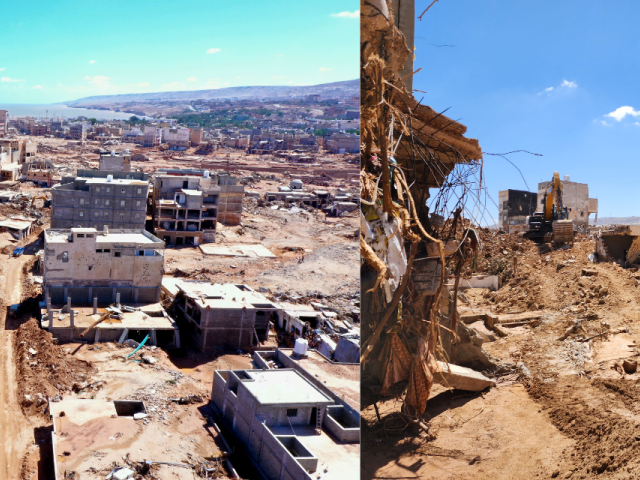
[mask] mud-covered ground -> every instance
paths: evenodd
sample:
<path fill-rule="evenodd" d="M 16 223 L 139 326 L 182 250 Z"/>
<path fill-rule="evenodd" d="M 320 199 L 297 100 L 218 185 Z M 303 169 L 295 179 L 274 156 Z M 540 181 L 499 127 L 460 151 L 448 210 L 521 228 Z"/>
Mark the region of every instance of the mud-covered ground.
<path fill-rule="evenodd" d="M 498 387 L 481 393 L 450 391 L 434 385 L 424 418 L 436 439 L 428 440 L 412 425 L 399 432 L 402 423 L 397 417 L 401 402 L 393 399 L 378 404 L 383 421 L 377 422 L 372 406 L 363 411 L 363 478 L 470 478 L 493 479 L 542 478 L 598 478 L 617 479 L 640 478 L 640 460 L 635 454 L 640 446 L 640 373 L 625 373 L 623 361 L 637 361 L 640 336 L 640 301 L 638 297 L 638 272 L 610 263 L 593 264 L 587 258 L 594 250 L 593 241 L 584 235 L 570 248 L 546 251 L 537 245 L 509 235 L 495 237 L 489 258 L 484 259 L 485 270 L 502 258 L 499 264 L 510 272 L 498 291 L 468 290 L 460 298 L 460 313 L 491 312 L 498 315 L 527 312 L 539 314 L 538 320 L 507 329 L 508 337 L 485 336 L 484 349 L 503 364 L 516 367 L 512 373 L 497 378 Z M 567 330 L 577 324 L 576 328 L 566 335 Z"/>

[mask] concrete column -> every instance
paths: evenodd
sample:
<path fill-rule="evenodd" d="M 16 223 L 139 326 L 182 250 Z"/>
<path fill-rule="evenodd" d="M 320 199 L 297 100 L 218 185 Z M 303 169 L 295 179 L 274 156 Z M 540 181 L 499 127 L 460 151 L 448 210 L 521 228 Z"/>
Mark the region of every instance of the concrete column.
<path fill-rule="evenodd" d="M 154 330 L 151 330 L 151 334 L 150 338 L 151 342 L 151 345 L 156 346 L 157 346 L 157 336 L 155 328 Z"/>
<path fill-rule="evenodd" d="M 93 313 L 94 315 L 97 314 L 97 297 L 93 297 Z"/>
<path fill-rule="evenodd" d="M 67 298 L 67 311 L 70 312 L 71 312 L 71 298 L 69 295 Z"/>
<path fill-rule="evenodd" d="M 70 311 L 70 326 L 72 330 L 75 326 L 74 321 L 74 313 L 72 309 Z"/>
<path fill-rule="evenodd" d="M 116 304 L 118 304 L 118 305 L 120 304 L 121 296 L 121 295 L 118 291 L 116 294 Z"/>
<path fill-rule="evenodd" d="M 53 325 L 53 311 L 49 306 L 48 311 L 48 315 L 49 327 L 51 328 Z"/>
<path fill-rule="evenodd" d="M 95 334 L 94 341 L 95 343 L 99 342 L 100 336 L 100 332 L 101 332 L 100 328 L 96 328 L 95 330 Z"/>
<path fill-rule="evenodd" d="M 112 302 L 115 302 L 116 300 L 116 287 L 113 287 L 112 290 Z"/>

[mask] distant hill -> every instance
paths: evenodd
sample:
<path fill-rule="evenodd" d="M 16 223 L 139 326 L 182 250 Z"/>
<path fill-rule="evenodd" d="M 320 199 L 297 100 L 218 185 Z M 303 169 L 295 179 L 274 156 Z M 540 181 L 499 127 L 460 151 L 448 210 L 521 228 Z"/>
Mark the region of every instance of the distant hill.
<path fill-rule="evenodd" d="M 234 87 L 206 90 L 162 92 L 95 96 L 86 97 L 63 103 L 69 106 L 76 107 L 87 105 L 94 105 L 133 102 L 164 101 L 182 101 L 237 98 L 237 99 L 268 98 L 282 97 L 284 99 L 304 96 L 318 93 L 323 98 L 346 98 L 360 95 L 360 80 L 353 80 L 308 86 L 258 86 Z"/>
<path fill-rule="evenodd" d="M 589 224 L 597 226 L 600 225 L 610 225 L 614 224 L 623 225 L 640 225 L 640 217 L 636 216 L 630 217 L 598 217 L 597 223 L 591 218 Z"/>

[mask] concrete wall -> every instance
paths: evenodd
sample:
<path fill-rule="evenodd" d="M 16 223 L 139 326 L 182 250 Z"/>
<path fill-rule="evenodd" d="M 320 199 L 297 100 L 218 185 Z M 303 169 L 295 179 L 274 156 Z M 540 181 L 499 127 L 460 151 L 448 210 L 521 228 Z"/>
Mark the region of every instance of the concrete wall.
<path fill-rule="evenodd" d="M 180 297 L 176 302 L 187 323 L 187 328 L 196 346 L 202 350 L 217 347 L 245 349 L 253 348 L 256 344 L 254 331 L 257 309 L 242 308 L 230 309 L 203 309 L 196 303 L 184 297 Z M 195 311 L 199 311 L 199 321 L 197 315 Z"/>
<path fill-rule="evenodd" d="M 499 224 L 501 229 L 509 233 L 514 233 L 518 231 L 522 231 L 526 229 L 526 217 L 541 209 L 538 200 L 538 195 L 533 192 L 514 190 L 510 190 L 499 191 L 499 200 L 498 204 L 499 210 Z"/>
<path fill-rule="evenodd" d="M 345 443 L 360 443 L 360 418 L 341 405 L 339 406 L 331 406 L 327 407 L 327 415 L 325 415 L 323 422 L 323 426 L 333 434 L 338 441 Z"/>
<path fill-rule="evenodd" d="M 284 445 L 267 427 L 254 412 L 257 406 L 253 399 L 242 386 L 242 382 L 238 383 L 237 396 L 228 387 L 226 382 L 238 382 L 237 377 L 230 371 L 215 371 L 211 402 L 222 412 L 224 422 L 233 430 L 237 438 L 247 449 L 252 458 L 270 480 L 279 480 L 284 478 L 294 480 L 312 480 L 306 468 L 314 470 L 317 466 L 317 458 L 304 456 L 300 459 L 302 463 L 295 458 Z M 222 376 L 226 374 L 227 380 Z M 283 438 L 284 443 L 288 440 Z"/>
<path fill-rule="evenodd" d="M 244 196 L 244 185 L 221 185 L 218 209 L 218 221 L 219 221 L 226 225 L 237 225 L 241 224 L 242 218 L 242 204 Z"/>
<path fill-rule="evenodd" d="M 80 286 L 97 285 L 96 282 L 103 282 L 103 286 L 128 285 L 138 287 L 157 287 L 161 285 L 164 261 L 163 252 L 156 247 L 143 244 L 139 247 L 148 250 L 154 250 L 154 256 L 144 256 L 138 255 L 139 250 L 134 246 L 128 247 L 120 247 L 116 245 L 109 245 L 111 253 L 97 252 L 98 248 L 94 238 L 87 239 L 76 239 L 73 243 L 45 245 L 45 282 L 50 285 Z M 63 252 L 67 252 L 68 259 L 66 262 Z M 101 250 L 105 244 L 99 244 Z M 119 252 L 120 256 L 116 257 Z"/>

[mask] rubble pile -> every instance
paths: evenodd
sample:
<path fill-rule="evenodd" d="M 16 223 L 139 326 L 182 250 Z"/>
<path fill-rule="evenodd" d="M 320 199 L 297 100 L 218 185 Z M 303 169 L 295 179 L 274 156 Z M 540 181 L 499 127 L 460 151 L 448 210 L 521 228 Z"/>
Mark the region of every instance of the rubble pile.
<path fill-rule="evenodd" d="M 18 373 L 18 393 L 22 408 L 33 413 L 38 412 L 43 413 L 48 397 L 55 401 L 60 400 L 62 396 L 73 390 L 75 384 L 90 384 L 91 374 L 96 370 L 88 363 L 68 355 L 62 347 L 55 344 L 50 333 L 40 328 L 36 319 L 32 318 L 20 326 L 16 333 L 14 350 Z M 99 389 L 102 385 L 92 385 Z"/>

